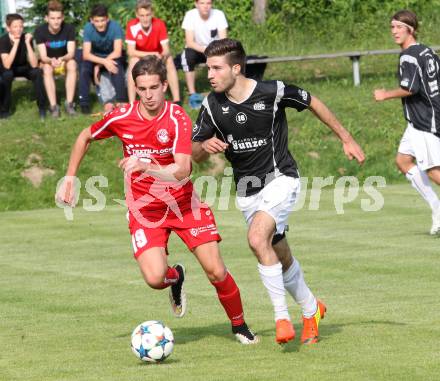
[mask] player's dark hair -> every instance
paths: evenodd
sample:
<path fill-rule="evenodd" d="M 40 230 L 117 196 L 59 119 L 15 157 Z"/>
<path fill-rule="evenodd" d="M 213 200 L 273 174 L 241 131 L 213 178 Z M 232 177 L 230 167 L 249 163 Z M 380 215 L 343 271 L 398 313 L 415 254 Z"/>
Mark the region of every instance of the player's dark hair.
<path fill-rule="evenodd" d="M 140 59 L 134 66 L 132 70 L 132 77 L 135 82 L 137 77 L 146 74 L 153 75 L 158 74 L 162 83 L 166 81 L 167 77 L 167 72 L 165 63 L 157 56 L 150 55 Z"/>
<path fill-rule="evenodd" d="M 90 16 L 91 18 L 96 17 L 108 17 L 108 8 L 103 4 L 96 4 L 91 10 Z"/>
<path fill-rule="evenodd" d="M 397 12 L 392 16 L 391 21 L 394 20 L 402 22 L 412 27 L 414 36 L 415 36 L 418 29 L 418 22 L 416 14 L 411 11 L 407 10 L 401 10 Z"/>
<path fill-rule="evenodd" d="M 59 12 L 64 13 L 64 9 L 62 4 L 58 1 L 56 0 L 52 0 L 48 2 L 47 6 L 47 10 L 46 14 L 49 15 L 50 12 Z"/>
<path fill-rule="evenodd" d="M 6 17 L 5 22 L 6 20 L 6 25 L 9 27 L 12 23 L 14 21 L 19 20 L 24 21 L 23 17 L 20 14 L 16 13 L 9 13 L 11 14 L 7 14 Z"/>
<path fill-rule="evenodd" d="M 206 48 L 204 53 L 206 57 L 221 56 L 225 56 L 228 63 L 231 67 L 237 64 L 242 68 L 240 70 L 242 74 L 245 74 L 246 60 L 246 54 L 244 49 L 240 41 L 227 38 L 224 39 L 215 40 L 210 43 Z"/>
<path fill-rule="evenodd" d="M 138 0 L 136 4 L 135 10 L 137 11 L 140 9 L 144 9 L 149 10 L 153 9 L 152 1 L 150 0 Z"/>

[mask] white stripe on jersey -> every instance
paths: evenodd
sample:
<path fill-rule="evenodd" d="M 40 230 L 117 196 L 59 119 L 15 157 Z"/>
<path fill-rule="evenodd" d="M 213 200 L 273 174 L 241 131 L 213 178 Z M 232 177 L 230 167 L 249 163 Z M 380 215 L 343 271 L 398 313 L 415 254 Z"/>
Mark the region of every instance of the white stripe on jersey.
<path fill-rule="evenodd" d="M 227 141 L 224 136 L 222 132 L 217 125 L 213 117 L 209 104 L 208 100 L 208 96 L 206 97 L 205 97 L 202 103 L 202 104 L 208 112 L 209 116 L 210 116 L 213 123 L 221 135 L 223 139 L 224 142 L 227 143 Z M 203 119 L 203 113 L 200 125 L 200 130 L 201 128 L 201 127 Z"/>
<path fill-rule="evenodd" d="M 134 103 L 131 103 L 129 108 L 127 112 L 124 114 L 117 116 L 114 117 L 108 120 L 105 123 L 99 130 L 95 131 L 96 132 L 92 134 L 92 138 L 94 138 L 106 128 L 113 122 L 123 118 L 130 114 L 133 108 Z"/>
<path fill-rule="evenodd" d="M 204 115 L 207 109 L 205 108 L 204 108 L 201 114 L 200 120 L 201 120 L 199 127 L 196 122 L 194 125 L 193 132 L 197 131 L 193 136 L 192 138 L 194 139 L 200 132 L 201 131 Z"/>
<path fill-rule="evenodd" d="M 306 106 L 307 109 L 310 106 L 307 104 L 302 102 L 297 99 L 285 97 L 282 99 L 287 100 L 292 100 L 296 102 L 305 106 Z"/>
<path fill-rule="evenodd" d="M 175 154 L 177 142 L 179 137 L 178 130 L 178 124 L 177 120 L 173 114 L 174 104 L 171 104 L 170 109 L 170 117 L 174 123 L 175 125 L 175 137 L 172 150 L 174 156 L 174 154 Z"/>
<path fill-rule="evenodd" d="M 411 91 L 417 72 L 418 71 L 419 74 L 421 79 L 423 79 L 423 77 L 421 69 L 416 58 L 412 56 L 408 55 L 402 55 L 400 59 L 400 65 L 401 65 L 406 62 L 407 62 L 416 66 L 417 68 L 417 70 L 414 74 L 414 76 L 411 81 L 411 83 L 409 87 L 409 91 Z"/>
<path fill-rule="evenodd" d="M 277 163 L 275 157 L 275 151 L 274 134 L 275 136 L 274 129 L 274 125 L 276 113 L 278 110 L 278 105 L 280 102 L 284 94 L 284 90 L 285 86 L 283 82 L 279 81 L 276 81 L 277 85 L 277 91 L 273 107 L 273 117 L 271 129 L 272 133 L 272 145 L 273 155 L 274 173 L 275 177 L 277 177 L 281 174 L 277 166 Z"/>
<path fill-rule="evenodd" d="M 168 104 L 169 103 L 165 102 L 165 105 L 163 113 L 157 118 L 157 121 L 159 121 L 165 114 L 168 108 Z M 139 118 L 140 119 L 144 121 L 146 120 L 142 115 L 139 110 L 140 106 L 140 101 L 136 110 Z"/>

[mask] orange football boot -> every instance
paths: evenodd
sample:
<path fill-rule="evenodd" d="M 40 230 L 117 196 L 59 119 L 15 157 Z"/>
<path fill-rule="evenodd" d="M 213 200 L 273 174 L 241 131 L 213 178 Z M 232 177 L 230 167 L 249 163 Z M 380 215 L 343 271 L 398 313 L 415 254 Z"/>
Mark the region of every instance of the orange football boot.
<path fill-rule="evenodd" d="M 295 333 L 294 328 L 290 320 L 286 319 L 281 319 L 276 321 L 276 342 L 279 344 L 283 344 L 294 339 L 295 337 Z"/>
<path fill-rule="evenodd" d="M 303 329 L 301 337 L 301 342 L 304 344 L 310 344 L 317 343 L 319 337 L 318 328 L 320 320 L 324 318 L 327 309 L 324 303 L 319 300 L 317 302 L 318 307 L 315 315 L 310 318 L 303 317 Z"/>

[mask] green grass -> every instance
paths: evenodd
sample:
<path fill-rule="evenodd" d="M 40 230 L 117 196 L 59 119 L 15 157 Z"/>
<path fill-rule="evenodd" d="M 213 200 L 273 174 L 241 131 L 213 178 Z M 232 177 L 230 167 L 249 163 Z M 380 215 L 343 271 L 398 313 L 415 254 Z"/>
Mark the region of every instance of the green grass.
<path fill-rule="evenodd" d="M 195 260 L 174 236 L 170 243 L 170 262 L 183 261 L 188 269 L 187 285 L 189 312 L 185 319 L 172 319 L 165 291 L 153 291 L 145 285 L 132 257 L 124 210 L 114 206 L 97 213 L 74 210 L 74 221 L 66 222 L 60 209 L 52 209 L 2 213 L 0 221 L 0 327 L 0 380 L 59 381 L 66 380 L 223 380 L 436 380 L 440 371 L 438 341 L 440 337 L 438 257 L 440 238 L 429 236 L 430 214 L 427 206 L 409 185 L 390 185 L 381 191 L 385 198 L 384 209 L 369 214 L 360 209 L 360 197 L 347 206 L 343 215 L 336 215 L 333 203 L 333 194 L 329 189 L 323 192 L 319 211 L 311 211 L 306 207 L 291 215 L 291 230 L 288 237 L 312 290 L 328 304 L 328 314 L 321 324 L 321 342 L 313 347 L 301 347 L 297 340 L 282 348 L 274 343 L 274 327 L 270 303 L 256 270 L 256 262 L 245 243 L 245 226 L 239 213 L 234 210 L 215 213 L 224 240 L 221 247 L 225 262 L 240 286 L 248 322 L 262 337 L 262 344 L 245 348 L 234 341 L 213 289 Z M 158 365 L 142 364 L 134 356 L 129 348 L 131 331 L 140 321 L 159 318 L 172 328 L 176 340 L 175 351 L 165 363 Z M 290 301 L 292 317 L 300 334 L 299 308 Z"/>

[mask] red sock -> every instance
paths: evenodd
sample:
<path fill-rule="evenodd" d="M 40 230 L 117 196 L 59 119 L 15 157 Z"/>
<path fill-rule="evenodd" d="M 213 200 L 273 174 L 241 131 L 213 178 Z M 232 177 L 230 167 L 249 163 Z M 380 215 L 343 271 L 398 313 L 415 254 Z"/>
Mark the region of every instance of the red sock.
<path fill-rule="evenodd" d="M 223 281 L 217 282 L 211 282 L 217 291 L 218 297 L 221 303 L 233 326 L 238 326 L 244 324 L 244 315 L 240 293 L 239 289 L 233 278 L 228 271 L 226 277 Z"/>
<path fill-rule="evenodd" d="M 154 288 L 160 289 L 164 289 L 176 283 L 179 279 L 179 274 L 177 270 L 173 267 L 168 267 L 167 272 L 164 279 L 162 284 L 159 286 Z"/>

